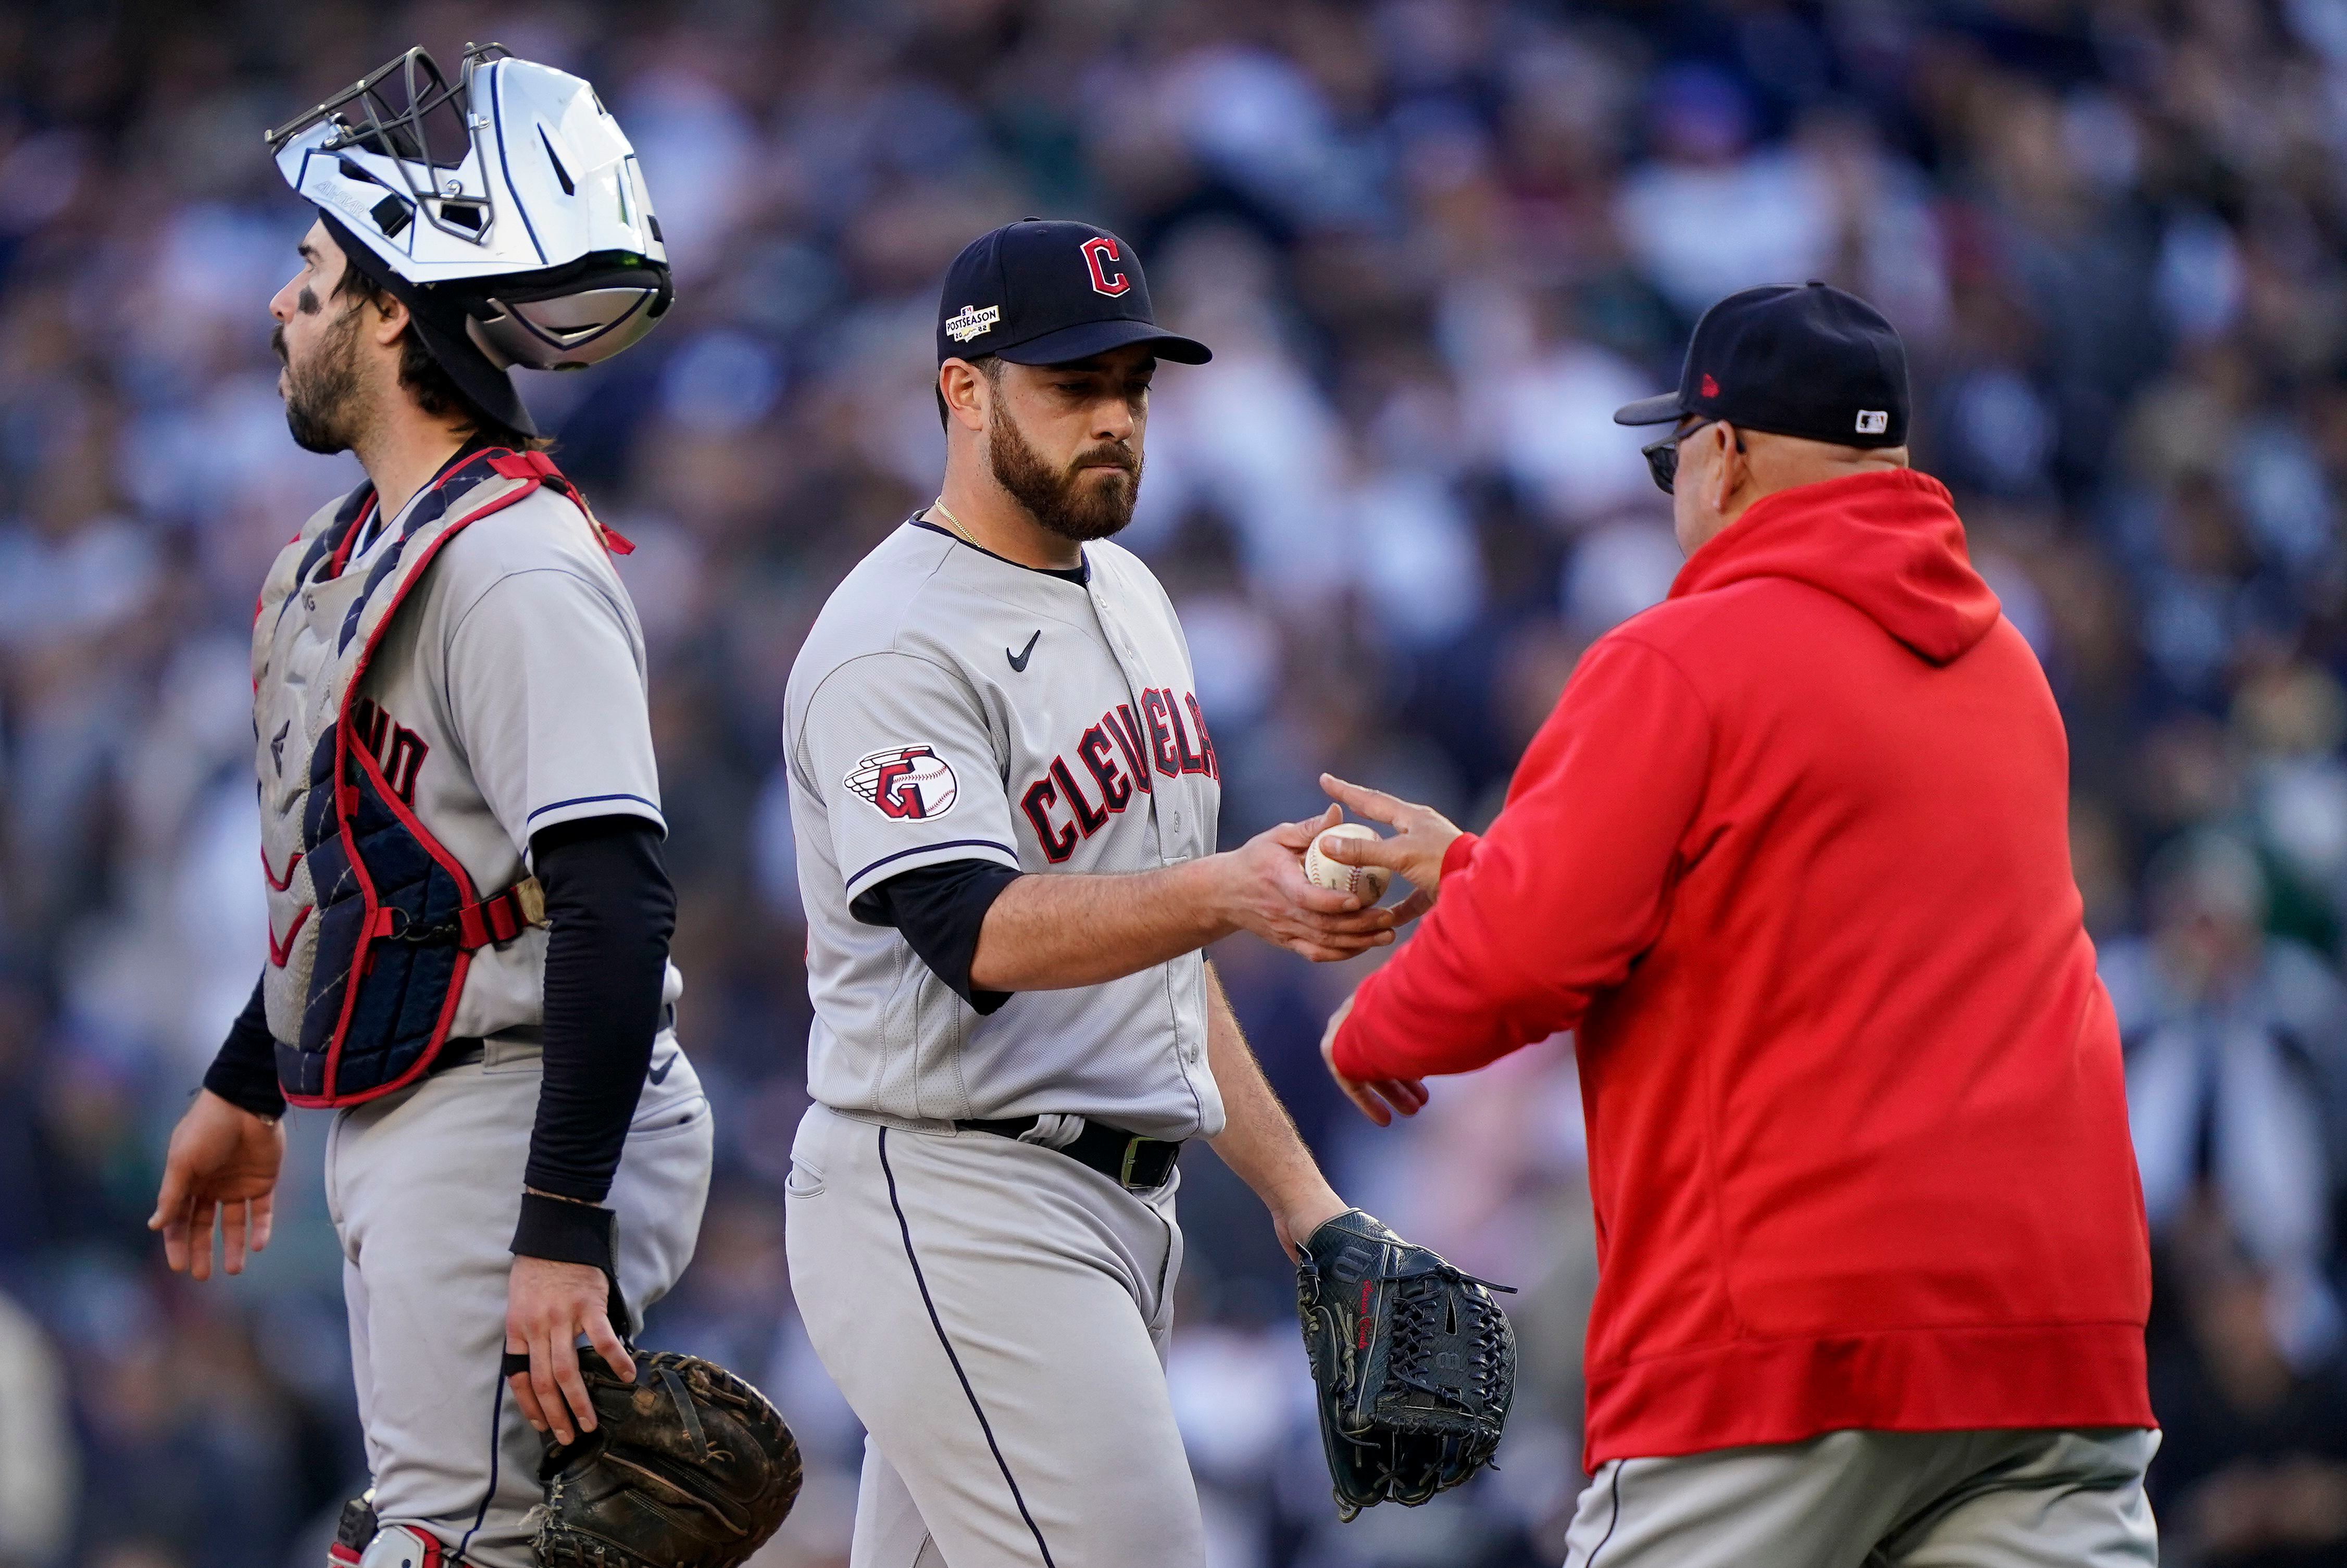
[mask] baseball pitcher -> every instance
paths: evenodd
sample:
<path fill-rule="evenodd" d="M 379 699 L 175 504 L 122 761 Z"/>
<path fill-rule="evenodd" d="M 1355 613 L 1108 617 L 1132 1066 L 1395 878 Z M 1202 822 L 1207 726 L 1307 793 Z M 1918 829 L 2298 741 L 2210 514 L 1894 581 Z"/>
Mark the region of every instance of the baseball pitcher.
<path fill-rule="evenodd" d="M 295 275 L 271 302 L 289 427 L 302 447 L 357 455 L 367 482 L 309 518 L 267 575 L 252 637 L 256 755 L 271 933 L 260 981 L 172 1138 L 155 1219 L 172 1268 L 210 1276 L 217 1216 L 229 1273 L 267 1243 L 287 1104 L 334 1109 L 323 1177 L 343 1253 L 354 1373 L 374 1491 L 347 1512 L 333 1560 L 380 1568 L 533 1563 L 544 1434 L 573 1445 L 599 1426 L 575 1342 L 583 1336 L 619 1378 L 636 1375 L 623 1339 L 692 1255 L 712 1164 L 711 1111 L 671 1028 L 681 979 L 666 958 L 672 919 L 640 626 L 609 556 L 626 550 L 548 459 L 506 366 L 559 367 L 608 358 L 645 334 L 671 298 L 661 232 L 629 142 L 587 82 L 488 47 L 469 50 L 455 87 L 416 49 L 268 138 L 282 173 L 317 210 Z"/>
<path fill-rule="evenodd" d="M 1329 818 L 1285 825 L 1218 855 L 1219 761 L 1180 625 L 1162 588 L 1135 556 L 1108 541 L 1132 517 L 1157 363 L 1204 364 L 1208 350 L 1154 324 L 1141 264 L 1122 240 L 1091 225 L 1028 220 L 981 236 L 952 264 L 939 308 L 938 393 L 948 447 L 942 495 L 863 559 L 835 592 L 797 659 L 785 702 L 791 804 L 809 934 L 811 1107 L 797 1135 L 785 1210 L 793 1286 L 815 1349 L 869 1431 L 851 1561 L 858 1566 L 1204 1563 L 1202 1520 L 1161 1367 L 1184 1246 L 1174 1207 L 1183 1143 L 1204 1137 L 1266 1201 L 1283 1242 L 1300 1241 L 1343 1209 L 1263 1079 L 1200 948 L 1241 929 L 1322 960 L 1389 942 L 1396 916 L 1307 883 L 1298 856 Z"/>

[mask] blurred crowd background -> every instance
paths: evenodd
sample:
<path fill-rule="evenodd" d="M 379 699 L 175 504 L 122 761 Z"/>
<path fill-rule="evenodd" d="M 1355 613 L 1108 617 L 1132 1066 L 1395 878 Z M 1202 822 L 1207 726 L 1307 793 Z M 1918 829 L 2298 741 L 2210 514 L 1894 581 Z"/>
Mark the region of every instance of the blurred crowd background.
<path fill-rule="evenodd" d="M 355 467 L 298 452 L 285 435 L 263 313 L 307 219 L 264 159 L 260 132 L 416 42 L 450 65 L 474 37 L 589 75 L 633 137 L 671 245 L 681 302 L 643 347 L 579 376 L 523 378 L 560 462 L 640 548 L 621 568 L 650 635 L 688 1041 L 718 1105 L 721 1166 L 696 1263 L 646 1337 L 733 1364 L 777 1397 L 810 1453 L 806 1495 L 764 1565 L 844 1563 L 860 1436 L 796 1327 L 782 1262 L 780 1188 L 804 1092 L 803 943 L 778 745 L 782 686 L 805 628 L 845 569 L 936 487 L 930 313 L 946 261 L 979 231 L 1029 212 L 1109 224 L 1143 255 L 1162 319 L 1212 343 L 1215 363 L 1161 376 L 1133 532 L 1183 610 L 1225 767 L 1225 842 L 1313 810 L 1324 765 L 1482 823 L 1587 641 L 1665 593 L 1677 562 L 1665 508 L 1612 407 L 1669 384 L 1696 312 L 1734 287 L 1824 277 L 1874 300 L 1907 334 L 1917 384 L 1917 462 L 1955 488 L 1978 560 L 2045 663 L 2073 737 L 2075 867 L 2126 1029 L 2135 1131 L 2159 1260 L 2152 1367 L 2167 1443 L 2154 1475 L 2172 1563 L 2347 1563 L 2342 941 L 2347 930 L 2347 5 L 2338 0 L 1733 0 L 1674 5 L 1445 0 L 677 0 L 670 5 L 13 3 L 0 7 L 0 1564 L 18 1568 L 316 1564 L 336 1506 L 364 1484 L 333 1239 L 316 1176 L 324 1117 L 296 1112 L 276 1244 L 245 1277 L 197 1288 L 168 1276 L 144 1229 L 166 1137 L 263 955 L 245 632 L 272 552 Z M 1236 939 L 1215 954 L 1257 1050 L 1347 1194 L 1479 1274 L 1513 1283 L 1527 1366 L 1500 1473 L 1429 1507 L 1337 1525 L 1310 1419 L 1287 1272 L 1263 1213 L 1204 1148 L 1184 1172 L 1190 1264 L 1169 1371 L 1223 1568 L 1553 1565 L 1578 1485 L 1579 1327 L 1594 1271 L 1569 1040 L 1439 1087 L 1417 1125 L 1379 1133 L 1339 1107 L 1317 1063 L 1320 1022 L 1354 979 Z"/>

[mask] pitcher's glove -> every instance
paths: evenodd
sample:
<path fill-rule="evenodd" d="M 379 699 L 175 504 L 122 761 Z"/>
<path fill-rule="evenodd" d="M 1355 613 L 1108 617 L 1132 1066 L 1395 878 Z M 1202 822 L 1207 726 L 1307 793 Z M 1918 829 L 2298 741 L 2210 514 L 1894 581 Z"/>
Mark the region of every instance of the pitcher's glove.
<path fill-rule="evenodd" d="M 537 1562 L 546 1568 L 736 1568 L 767 1541 L 788 1513 L 800 1490 L 803 1462 L 794 1440 L 778 1411 L 753 1386 L 711 1362 L 679 1353 L 637 1351 L 635 1382 L 622 1381 L 592 1352 L 580 1355 L 579 1368 L 596 1414 L 597 1427 L 571 1445 L 550 1445 L 540 1471 L 548 1491 L 534 1537 Z"/>
<path fill-rule="evenodd" d="M 1386 1499 L 1416 1507 L 1492 1460 L 1512 1395 L 1517 1363 L 1512 1328 L 1490 1291 L 1512 1291 L 1466 1276 L 1429 1249 L 1413 1245 L 1368 1214 L 1356 1208 L 1323 1223 L 1305 1243 L 1298 1268 L 1298 1305 L 1305 1342 L 1317 1391 L 1317 1408 L 1340 1515 L 1346 1521 Z"/>

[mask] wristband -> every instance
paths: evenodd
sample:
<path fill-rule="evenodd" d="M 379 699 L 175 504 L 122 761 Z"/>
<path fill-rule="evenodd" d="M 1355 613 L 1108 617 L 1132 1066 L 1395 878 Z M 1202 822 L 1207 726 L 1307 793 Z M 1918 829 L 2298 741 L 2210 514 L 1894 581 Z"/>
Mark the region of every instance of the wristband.
<path fill-rule="evenodd" d="M 239 1061 L 225 1051 L 206 1069 L 201 1087 L 241 1111 L 273 1122 L 283 1117 L 287 1107 L 277 1077 L 273 1058 L 256 1064 Z"/>
<path fill-rule="evenodd" d="M 616 1213 L 610 1208 L 580 1204 L 527 1191 L 523 1194 L 518 1222 L 509 1249 L 515 1255 L 597 1267 L 616 1278 Z"/>

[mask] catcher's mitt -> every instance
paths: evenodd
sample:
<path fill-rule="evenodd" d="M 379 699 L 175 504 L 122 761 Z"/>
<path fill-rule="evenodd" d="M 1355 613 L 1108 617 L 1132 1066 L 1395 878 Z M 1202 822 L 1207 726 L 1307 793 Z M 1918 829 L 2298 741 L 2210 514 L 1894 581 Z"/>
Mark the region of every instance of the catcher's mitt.
<path fill-rule="evenodd" d="M 1430 1249 L 1413 1245 L 1364 1211 L 1355 1208 L 1321 1225 L 1304 1244 L 1298 1269 L 1298 1312 L 1317 1393 L 1317 1408 L 1340 1514 L 1345 1521 L 1385 1500 L 1416 1507 L 1492 1460 L 1511 1400 L 1517 1365 L 1512 1328 L 1490 1291 L 1509 1289 L 1467 1276 Z"/>
<path fill-rule="evenodd" d="M 550 1445 L 540 1472 L 548 1491 L 534 1539 L 537 1561 L 547 1568 L 737 1568 L 759 1548 L 784 1520 L 801 1489 L 802 1460 L 794 1438 L 777 1409 L 752 1385 L 708 1360 L 675 1353 L 636 1351 L 634 1383 L 620 1380 L 590 1351 L 579 1358 L 598 1424 L 573 1445 Z"/>

